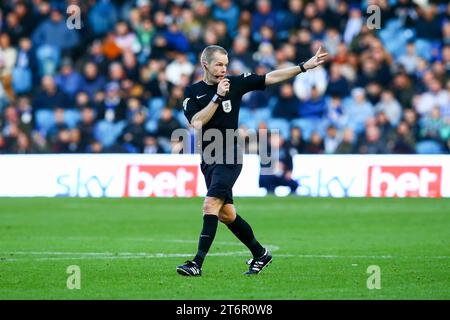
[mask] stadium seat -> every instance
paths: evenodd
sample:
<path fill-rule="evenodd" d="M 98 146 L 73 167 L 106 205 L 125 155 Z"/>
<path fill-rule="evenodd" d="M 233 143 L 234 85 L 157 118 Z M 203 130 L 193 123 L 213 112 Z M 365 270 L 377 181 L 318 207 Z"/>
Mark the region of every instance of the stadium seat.
<path fill-rule="evenodd" d="M 174 111 L 174 117 L 178 120 L 182 127 L 187 128 L 189 127 L 189 123 L 183 111 Z"/>
<path fill-rule="evenodd" d="M 290 131 L 290 125 L 288 121 L 284 119 L 278 118 L 272 118 L 267 121 L 267 128 L 270 130 L 277 129 L 279 130 L 281 135 L 286 139 L 289 137 Z"/>
<path fill-rule="evenodd" d="M 416 153 L 421 154 L 440 154 L 443 152 L 442 147 L 438 142 L 431 140 L 427 140 L 419 142 L 416 145 Z"/>
<path fill-rule="evenodd" d="M 294 127 L 298 127 L 302 130 L 303 137 L 305 140 L 309 140 L 313 132 L 317 132 L 323 137 L 326 130 L 326 122 L 321 119 L 308 119 L 298 118 L 291 121 L 291 126 Z"/>
<path fill-rule="evenodd" d="M 148 104 L 148 119 L 151 120 L 158 120 L 160 115 L 161 110 L 165 107 L 166 103 L 165 99 L 161 97 L 157 97 L 149 99 Z"/>
<path fill-rule="evenodd" d="M 80 120 L 81 119 L 81 115 L 79 111 L 74 109 L 68 109 L 64 111 L 64 120 L 66 124 L 67 124 L 69 128 L 74 128 Z"/>
<path fill-rule="evenodd" d="M 39 69 L 39 73 L 41 76 L 46 75 L 54 75 L 56 72 L 59 65 L 61 53 L 60 52 L 60 48 L 54 46 L 48 45 L 42 45 L 37 48 L 36 55 L 38 62 Z"/>
<path fill-rule="evenodd" d="M 36 118 L 36 126 L 39 132 L 40 132 L 45 136 L 48 131 L 55 123 L 55 118 L 53 110 L 49 109 L 40 109 L 42 110 L 37 110 L 35 114 Z"/>
<path fill-rule="evenodd" d="M 94 129 L 94 135 L 97 140 L 105 147 L 109 147 L 116 143 L 117 139 L 121 134 L 126 125 L 126 121 L 122 121 L 115 123 L 104 120 L 100 120 L 96 125 Z"/>
<path fill-rule="evenodd" d="M 157 121 L 152 119 L 150 120 L 148 120 L 145 124 L 145 129 L 150 133 L 156 133 L 157 129 Z"/>
<path fill-rule="evenodd" d="M 271 116 L 271 110 L 268 108 L 263 108 L 261 109 L 257 109 L 253 111 L 252 112 L 252 118 L 253 118 L 258 122 L 263 122 L 261 121 L 267 122 L 268 118 L 269 120 Z"/>

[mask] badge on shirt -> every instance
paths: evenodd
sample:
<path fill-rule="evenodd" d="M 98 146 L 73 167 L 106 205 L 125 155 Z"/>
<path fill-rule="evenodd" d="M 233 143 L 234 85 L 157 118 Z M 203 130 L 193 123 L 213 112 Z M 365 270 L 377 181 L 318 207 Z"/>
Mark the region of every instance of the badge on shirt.
<path fill-rule="evenodd" d="M 231 112 L 232 108 L 231 100 L 227 100 L 222 102 L 223 111 L 227 113 Z"/>

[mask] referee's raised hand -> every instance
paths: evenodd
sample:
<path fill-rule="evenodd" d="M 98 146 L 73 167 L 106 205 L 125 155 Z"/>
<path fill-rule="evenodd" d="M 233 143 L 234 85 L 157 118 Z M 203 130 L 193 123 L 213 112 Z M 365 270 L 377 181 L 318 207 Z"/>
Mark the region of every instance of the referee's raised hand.
<path fill-rule="evenodd" d="M 329 54 L 323 50 L 321 45 L 315 55 L 306 62 L 304 63 L 303 67 L 307 70 L 312 69 L 322 64 L 326 61 L 325 57 Z"/>
<path fill-rule="evenodd" d="M 217 90 L 217 94 L 221 96 L 224 96 L 229 92 L 230 88 L 230 83 L 229 79 L 225 78 L 219 82 Z"/>

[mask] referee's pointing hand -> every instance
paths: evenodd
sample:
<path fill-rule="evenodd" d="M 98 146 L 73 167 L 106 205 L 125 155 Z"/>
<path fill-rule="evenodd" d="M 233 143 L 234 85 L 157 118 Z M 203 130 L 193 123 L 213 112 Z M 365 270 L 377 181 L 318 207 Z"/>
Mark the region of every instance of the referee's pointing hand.
<path fill-rule="evenodd" d="M 225 78 L 219 82 L 217 90 L 217 94 L 221 96 L 224 96 L 229 92 L 230 88 L 230 84 L 229 79 Z"/>
<path fill-rule="evenodd" d="M 326 61 L 325 57 L 329 54 L 323 50 L 322 51 L 322 47 L 319 47 L 319 48 L 315 55 L 306 62 L 303 65 L 306 70 L 315 68 L 316 67 L 322 64 Z"/>

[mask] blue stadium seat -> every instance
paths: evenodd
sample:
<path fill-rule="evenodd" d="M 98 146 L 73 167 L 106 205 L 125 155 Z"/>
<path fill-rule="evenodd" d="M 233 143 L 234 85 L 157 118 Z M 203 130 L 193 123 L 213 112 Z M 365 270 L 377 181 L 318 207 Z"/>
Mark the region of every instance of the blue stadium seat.
<path fill-rule="evenodd" d="M 149 99 L 148 104 L 148 114 L 147 118 L 151 120 L 157 120 L 159 119 L 161 110 L 165 107 L 166 103 L 165 99 L 161 97 L 157 97 Z"/>
<path fill-rule="evenodd" d="M 442 147 L 438 142 L 431 140 L 427 140 L 419 142 L 416 145 L 416 153 L 421 154 L 439 154 L 443 153 Z"/>
<path fill-rule="evenodd" d="M 267 121 L 267 128 L 270 130 L 277 129 L 279 130 L 281 135 L 286 139 L 289 137 L 290 131 L 290 125 L 288 121 L 284 119 L 280 118 L 272 118 Z"/>
<path fill-rule="evenodd" d="M 36 124 L 37 130 L 43 134 L 45 136 L 48 131 L 55 123 L 55 118 L 53 110 L 49 109 L 40 109 L 42 110 L 37 110 L 35 114 L 36 118 Z"/>
<path fill-rule="evenodd" d="M 148 120 L 145 124 L 145 129 L 149 132 L 153 134 L 156 133 L 157 129 L 157 121 L 152 119 L 150 120 Z"/>
<path fill-rule="evenodd" d="M 105 147 L 109 147 L 116 143 L 117 139 L 121 134 L 126 125 L 126 121 L 122 121 L 115 123 L 104 120 L 100 120 L 96 125 L 94 129 L 94 135 L 97 140 Z"/>
<path fill-rule="evenodd" d="M 64 120 L 66 124 L 67 124 L 69 128 L 74 128 L 80 120 L 81 119 L 81 115 L 79 111 L 74 109 L 66 109 L 68 110 L 64 110 Z"/>
<path fill-rule="evenodd" d="M 189 127 L 189 123 L 183 111 L 174 111 L 174 117 L 178 120 L 182 127 L 187 128 Z"/>
<path fill-rule="evenodd" d="M 312 119 L 296 118 L 298 119 L 293 119 L 291 122 L 291 126 L 294 127 L 298 127 L 301 129 L 303 137 L 305 140 L 309 140 L 313 132 L 318 132 L 322 137 L 324 136 L 326 131 L 326 127 L 328 123 L 326 120 L 318 119 Z"/>

